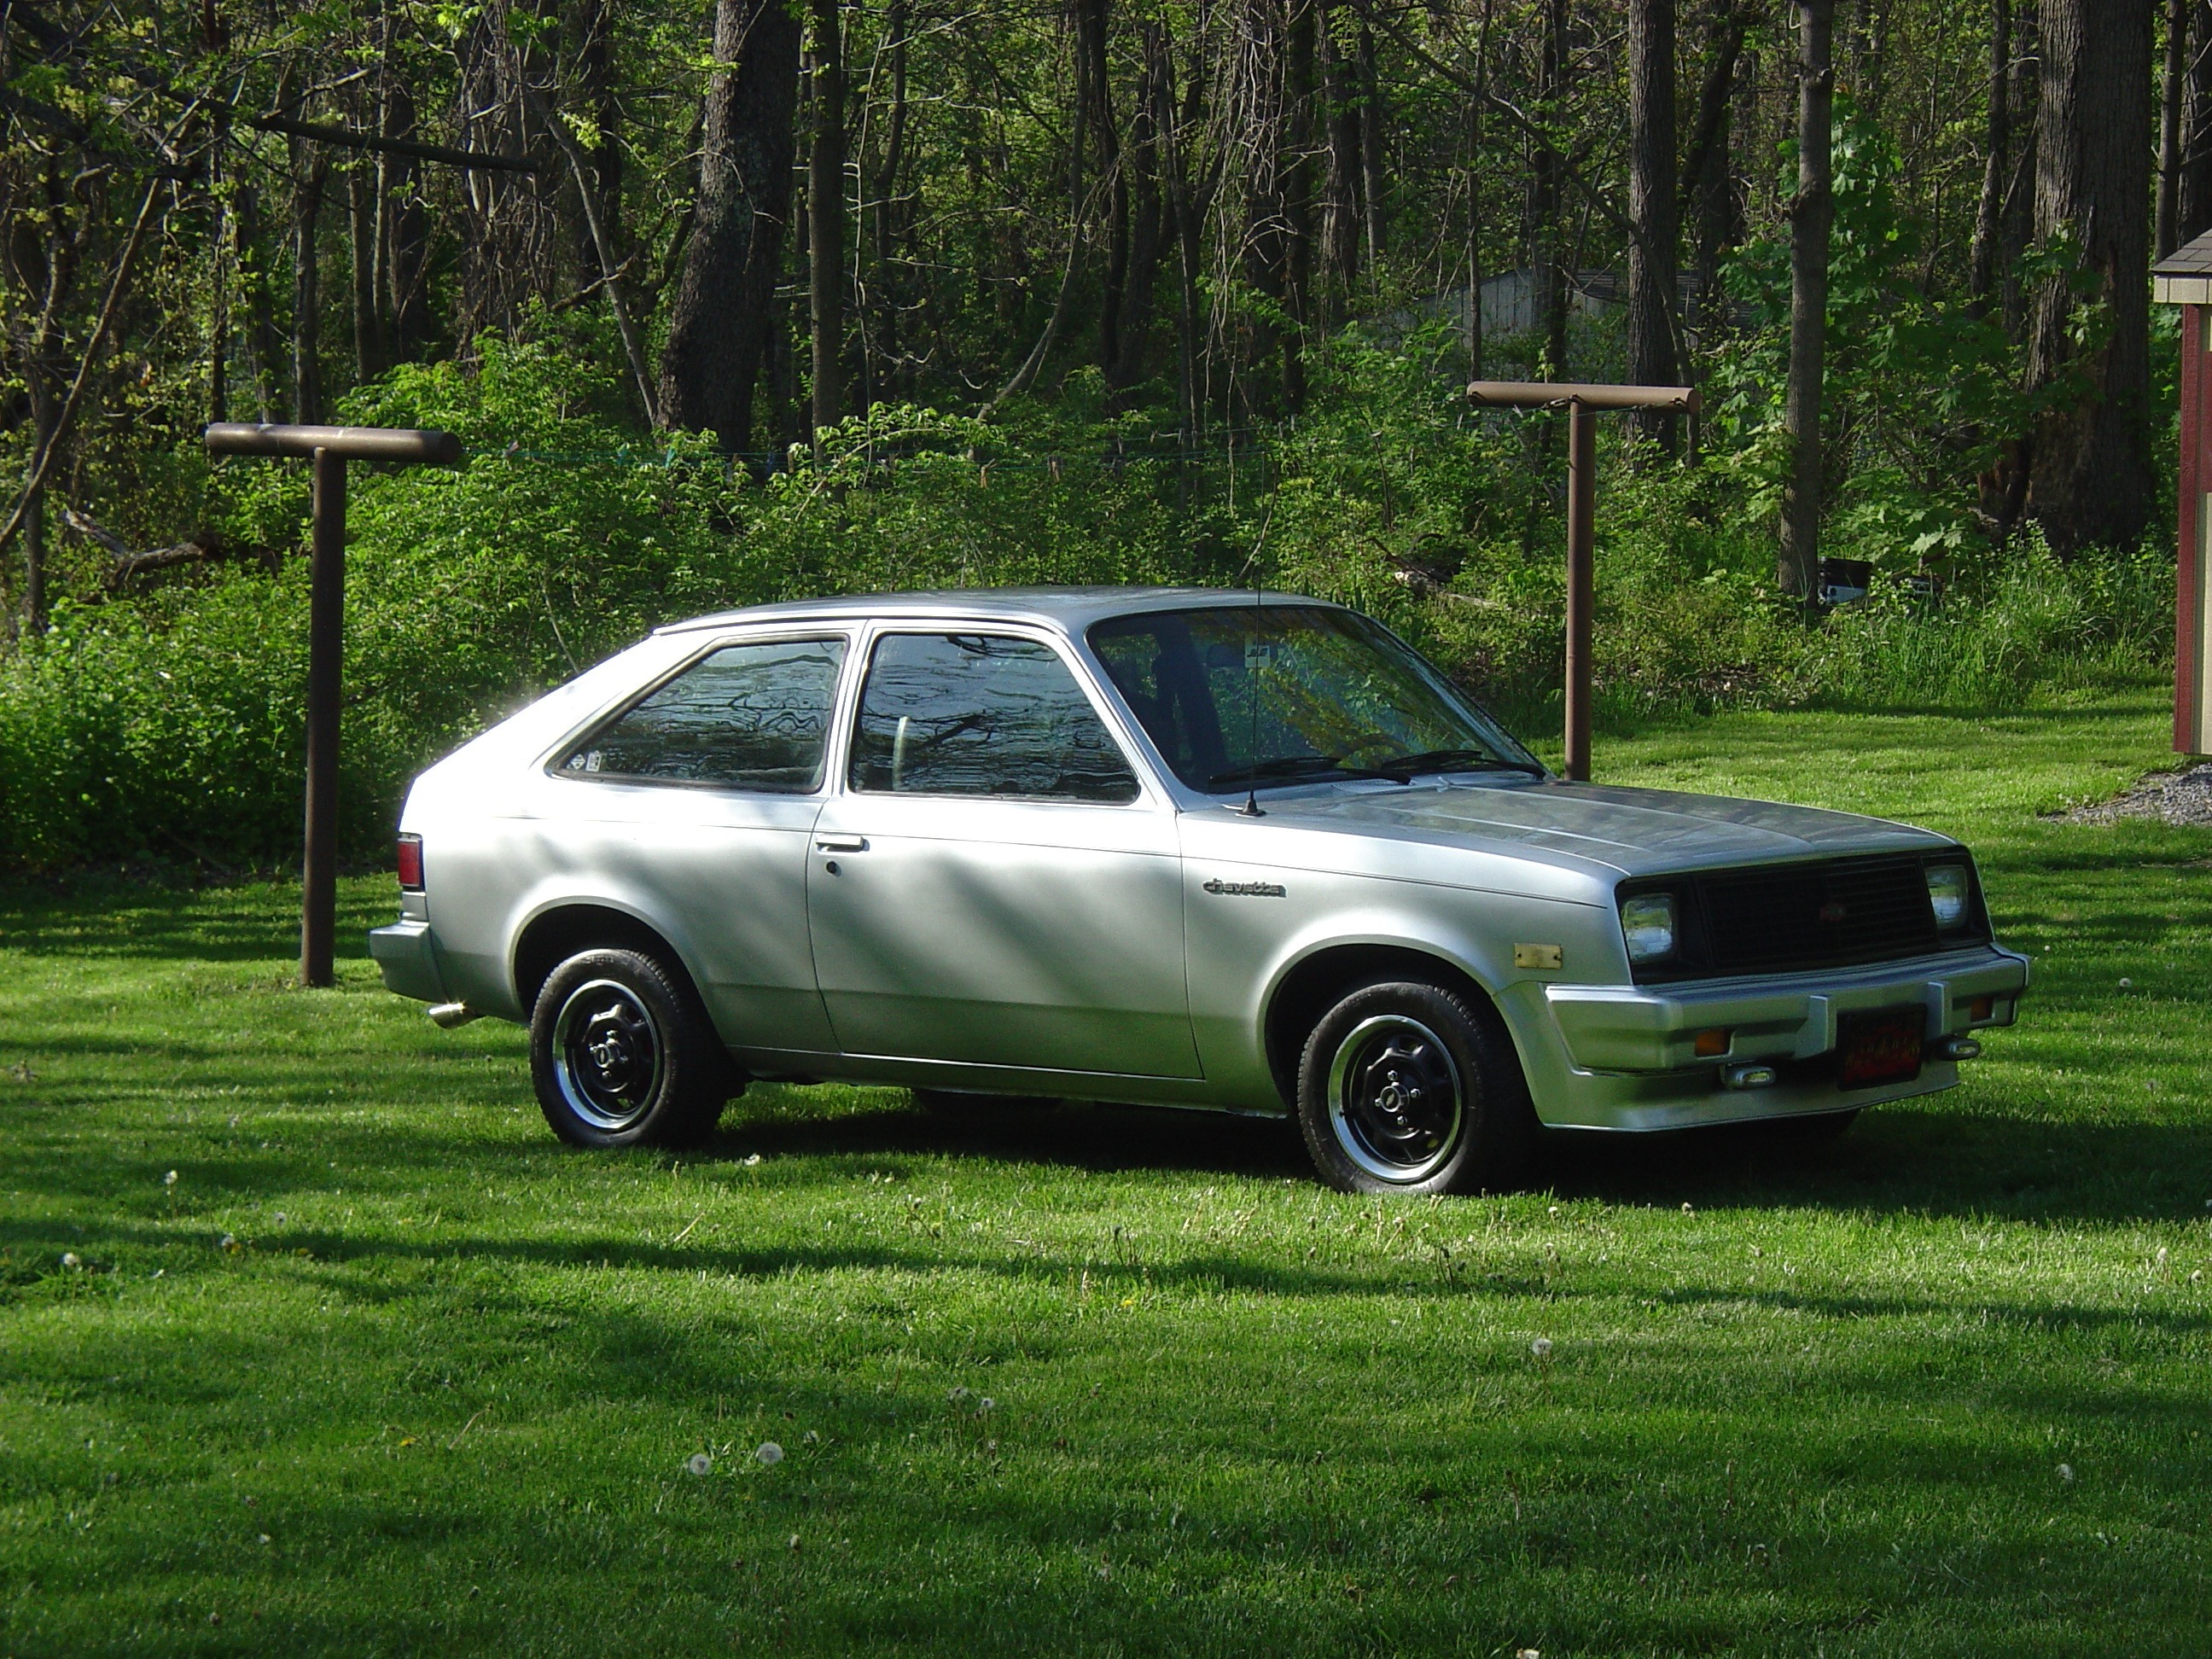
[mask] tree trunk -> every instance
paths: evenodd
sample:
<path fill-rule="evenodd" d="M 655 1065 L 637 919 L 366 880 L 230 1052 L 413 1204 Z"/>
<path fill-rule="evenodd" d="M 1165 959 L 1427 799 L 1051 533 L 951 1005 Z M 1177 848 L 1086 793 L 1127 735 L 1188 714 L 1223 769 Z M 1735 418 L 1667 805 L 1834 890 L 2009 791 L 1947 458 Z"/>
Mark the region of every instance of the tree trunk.
<path fill-rule="evenodd" d="M 891 105 L 880 165 L 870 189 L 869 221 L 872 248 L 875 349 L 885 362 L 884 390 L 894 400 L 905 395 L 908 389 L 902 368 L 900 321 L 902 288 L 895 275 L 899 178 L 903 164 L 908 115 L 908 82 L 909 0 L 890 0 L 884 28 L 891 45 Z"/>
<path fill-rule="evenodd" d="M 1109 385 L 1118 392 L 1140 381 L 1146 370 L 1165 220 L 1160 177 L 1163 137 L 1157 116 L 1170 80 L 1165 37 L 1158 28 L 1147 24 L 1141 31 L 1143 70 L 1133 109 L 1129 140 L 1122 152 L 1122 166 L 1128 180 L 1128 262 L 1121 308 L 1119 359 L 1108 370 Z"/>
<path fill-rule="evenodd" d="M 2039 240 L 2069 235 L 2081 251 L 2081 278 L 2105 308 L 2110 331 L 2100 348 L 2083 356 L 2069 327 L 2078 299 L 2063 278 L 2047 282 L 2033 298 L 2030 383 L 2042 388 L 2078 375 L 2081 395 L 2066 397 L 2045 412 L 2035 428 L 2029 489 L 2031 506 L 2055 550 L 2065 554 L 2090 544 L 2131 545 L 2150 521 L 2156 482 L 2150 451 L 2148 263 L 2153 18 L 2150 0 L 2041 0 L 2042 100 L 2035 228 Z"/>
<path fill-rule="evenodd" d="M 1122 167 L 1119 131 L 1113 110 L 1109 62 L 1109 0 L 1078 0 L 1076 13 L 1076 96 L 1084 105 L 1096 149 L 1098 175 L 1105 197 L 1105 265 L 1101 274 L 1097 360 L 1111 382 L 1123 358 L 1121 337 L 1129 260 L 1129 191 Z"/>
<path fill-rule="evenodd" d="M 1832 132 L 1833 78 L 1832 58 L 1834 0 L 1798 0 L 1799 45 L 1798 187 L 1791 204 L 1791 326 L 1785 416 L 1790 463 L 1783 500 L 1778 579 L 1782 590 L 1801 599 L 1808 616 L 1817 615 L 1820 517 L 1821 509 L 1821 416 L 1832 202 Z"/>
<path fill-rule="evenodd" d="M 1998 263 L 2002 322 L 2008 341 L 2024 342 L 2027 329 L 2027 296 L 2022 277 L 2022 261 L 2034 234 L 2036 184 L 2040 149 L 2040 20 L 2034 5 L 2016 1 L 2011 15 L 2014 37 L 2009 119 L 2016 154 L 2008 185 L 2002 215 L 2002 252 Z M 2025 498 L 2024 472 L 2019 493 Z"/>
<path fill-rule="evenodd" d="M 1333 327 L 1342 320 L 1349 295 L 1358 279 L 1361 249 L 1360 197 L 1365 174 L 1360 154 L 1361 103 L 1352 56 L 1338 40 L 1334 7 L 1323 5 L 1318 31 L 1322 84 L 1324 89 L 1327 158 L 1324 173 L 1320 284 L 1321 313 L 1325 325 Z"/>
<path fill-rule="evenodd" d="M 1748 15 L 1724 0 L 1706 19 L 1697 123 L 1683 169 L 1682 198 L 1692 216 L 1693 244 L 1693 283 L 1690 314 L 1698 335 L 1706 336 L 1727 313 L 1717 295 L 1721 255 L 1741 238 L 1731 161 L 1733 113 Z"/>
<path fill-rule="evenodd" d="M 270 276 L 269 250 L 264 246 L 258 190 L 251 181 L 241 181 L 237 188 L 232 211 L 232 260 L 237 272 L 240 303 L 244 312 L 241 341 L 257 421 L 265 424 L 276 419 L 278 404 L 276 389 L 283 356 Z"/>
<path fill-rule="evenodd" d="M 1570 274 L 1563 264 L 1570 253 L 1562 219 L 1562 181 L 1558 155 L 1547 145 L 1539 145 L 1531 161 L 1529 202 L 1532 234 L 1532 302 L 1547 343 L 1540 378 L 1564 379 L 1567 372 L 1567 336 Z M 1540 51 L 1537 94 L 1540 109 L 1547 125 L 1555 118 L 1564 82 L 1569 0 L 1545 0 L 1546 20 Z M 1548 453 L 1553 423 L 1546 422 L 1540 428 L 1540 447 Z"/>
<path fill-rule="evenodd" d="M 215 424 L 228 421 L 230 301 L 228 277 L 230 227 L 222 172 L 228 137 L 227 119 L 217 117 L 215 137 L 210 147 L 208 187 L 210 210 L 208 246 L 210 301 L 209 380 L 209 420 Z"/>
<path fill-rule="evenodd" d="M 319 147 L 295 142 L 294 149 L 305 151 L 303 172 L 295 160 L 295 186 L 293 220 L 293 324 L 292 359 L 293 419 L 301 423 L 316 424 L 323 419 L 324 393 L 320 360 L 320 295 L 318 234 L 327 175 L 327 158 Z"/>
<path fill-rule="evenodd" d="M 374 168 L 358 161 L 346 170 L 350 264 L 350 293 L 356 379 L 362 383 L 375 379 L 389 366 L 379 292 Z"/>
<path fill-rule="evenodd" d="M 1289 0 L 1284 71 L 1284 103 L 1279 175 L 1283 181 L 1284 258 L 1284 305 L 1290 322 L 1282 337 L 1282 389 L 1284 406 L 1293 416 L 1303 410 L 1307 397 L 1306 331 L 1312 320 L 1313 225 L 1315 194 L 1314 124 L 1316 83 L 1316 14 L 1321 0 Z"/>
<path fill-rule="evenodd" d="M 44 631 L 48 608 L 46 592 L 46 493 L 43 478 L 35 478 L 27 494 L 23 512 L 25 583 L 22 606 L 22 630 L 34 634 Z M 44 457 L 55 440 L 58 408 L 43 363 L 33 362 L 27 380 L 32 409 L 33 457 Z"/>
<path fill-rule="evenodd" d="M 428 226 L 417 185 L 417 165 L 411 158 L 385 154 L 377 159 L 380 268 L 385 313 L 389 320 L 389 343 L 393 361 L 410 361 L 425 347 L 432 331 L 427 272 Z M 413 139 L 417 130 L 416 104 L 403 69 L 391 65 L 387 51 L 386 87 L 380 113 L 380 128 L 389 136 Z"/>
<path fill-rule="evenodd" d="M 1362 204 L 1367 245 L 1367 260 L 1370 270 L 1379 266 L 1388 248 L 1388 208 L 1384 111 L 1373 32 L 1363 9 L 1358 31 L 1358 68 L 1360 94 L 1360 149 L 1364 175 Z M 1484 27 L 1487 29 L 1487 9 Z"/>
<path fill-rule="evenodd" d="M 810 293 L 812 338 L 812 428 L 817 431 L 835 425 L 843 416 L 842 362 L 845 282 L 844 198 L 846 162 L 845 82 L 838 0 L 811 0 L 811 40 L 814 119 L 808 172 L 808 206 L 810 229 Z"/>
<path fill-rule="evenodd" d="M 1490 93 L 1490 47 L 1493 0 L 1484 0 L 1477 32 L 1475 58 L 1467 114 L 1467 197 L 1468 223 L 1465 253 L 1468 277 L 1468 309 L 1463 337 L 1470 380 L 1484 379 L 1483 251 L 1485 183 L 1484 114 Z"/>
<path fill-rule="evenodd" d="M 1994 285 L 2007 192 L 2012 175 L 2011 121 L 2012 0 L 1995 0 L 1986 90 L 1985 158 L 1970 260 L 1969 300 L 1978 315 L 1986 311 Z"/>
<path fill-rule="evenodd" d="M 1630 98 L 1630 218 L 1640 232 L 1628 255 L 1628 379 L 1633 384 L 1664 386 L 1680 383 L 1673 325 L 1677 275 L 1675 0 L 1630 0 L 1628 26 Z M 1657 411 L 1639 411 L 1632 416 L 1633 429 L 1669 454 L 1676 448 L 1677 423 L 1674 416 Z"/>
<path fill-rule="evenodd" d="M 628 257 L 622 220 L 623 152 L 619 138 L 621 105 L 617 94 L 612 46 L 614 9 L 611 0 L 579 0 L 572 19 L 577 40 L 576 59 L 583 100 L 597 129 L 597 142 L 588 149 L 588 170 L 600 232 L 618 264 Z M 586 221 L 575 252 L 587 279 L 601 275 L 599 251 Z"/>
<path fill-rule="evenodd" d="M 1203 394 L 1200 385 L 1200 294 L 1204 212 L 1182 145 L 1182 133 L 1197 129 L 1202 116 L 1206 76 L 1202 66 L 1194 65 L 1182 114 L 1176 106 L 1170 73 L 1164 73 L 1158 88 L 1156 120 L 1161 137 L 1161 167 L 1168 219 L 1177 252 L 1176 315 L 1178 419 L 1181 448 L 1187 453 L 1194 447 L 1201 425 Z"/>
<path fill-rule="evenodd" d="M 2167 0 L 2166 36 L 2160 97 L 2156 204 L 2154 233 L 2154 258 L 2162 259 L 2178 246 L 2179 210 L 2184 112 L 2188 79 L 2187 52 L 2192 0 Z"/>
<path fill-rule="evenodd" d="M 724 453 L 740 453 L 750 441 L 753 393 L 769 345 L 771 311 L 791 206 L 800 27 L 781 0 L 717 0 L 714 47 L 719 70 L 708 85 L 694 225 L 672 308 L 669 332 L 659 369 L 660 416 L 670 427 L 715 431 Z"/>

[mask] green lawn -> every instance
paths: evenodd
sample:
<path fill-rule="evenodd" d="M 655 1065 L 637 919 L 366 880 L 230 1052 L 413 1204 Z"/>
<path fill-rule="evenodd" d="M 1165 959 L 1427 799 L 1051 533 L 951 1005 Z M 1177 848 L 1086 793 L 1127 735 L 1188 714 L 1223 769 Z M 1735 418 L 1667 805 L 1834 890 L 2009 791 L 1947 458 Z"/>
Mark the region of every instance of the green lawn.
<path fill-rule="evenodd" d="M 2036 957 L 2034 997 L 1955 1092 L 1869 1114 L 1843 1143 L 1813 1152 L 1747 1133 L 1557 1148 L 1535 1192 L 1504 1200 L 1370 1202 L 1321 1191 L 1279 1126 L 1092 1108 L 947 1127 L 889 1091 L 757 1089 L 701 1156 L 590 1156 L 556 1149 L 529 1097 L 519 1032 L 488 1023 L 441 1035 L 350 951 L 333 992 L 289 988 L 293 893 L 282 888 L 0 894 L 0 1654 L 808 1651 L 1225 1653 L 2201 1655 L 2212 1649 L 2212 831 L 2041 822 L 2164 761 L 2164 707 L 2150 696 L 1986 718 L 1737 715 L 1600 741 L 1600 776 L 1875 810 L 1964 834 L 1979 850 L 2002 936 Z M 386 881 L 344 888 L 346 940 L 393 908 Z"/>

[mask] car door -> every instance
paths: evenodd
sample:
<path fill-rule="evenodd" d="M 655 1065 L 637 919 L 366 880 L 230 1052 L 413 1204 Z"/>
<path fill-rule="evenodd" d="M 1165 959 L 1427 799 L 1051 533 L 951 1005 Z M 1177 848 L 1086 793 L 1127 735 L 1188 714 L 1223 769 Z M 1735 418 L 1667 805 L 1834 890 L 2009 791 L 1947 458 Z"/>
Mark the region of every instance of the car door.
<path fill-rule="evenodd" d="M 817 988 L 807 941 L 805 887 L 809 840 L 822 804 L 829 734 L 849 638 L 836 632 L 720 641 L 592 730 L 550 769 L 568 793 L 557 822 L 560 855 L 586 889 L 631 902 L 648 921 L 681 937 L 718 1030 L 732 1047 L 830 1052 L 836 1047 Z"/>
<path fill-rule="evenodd" d="M 844 778 L 817 823 L 807 886 L 816 974 L 838 1043 L 843 1053 L 1068 1071 L 1182 1078 L 1200 1076 L 1185 989 L 1180 858 L 1171 805 L 1147 793 L 1066 659 L 1047 641 L 1000 629 L 963 631 L 951 624 L 935 631 L 884 630 L 875 636 L 851 732 Z"/>

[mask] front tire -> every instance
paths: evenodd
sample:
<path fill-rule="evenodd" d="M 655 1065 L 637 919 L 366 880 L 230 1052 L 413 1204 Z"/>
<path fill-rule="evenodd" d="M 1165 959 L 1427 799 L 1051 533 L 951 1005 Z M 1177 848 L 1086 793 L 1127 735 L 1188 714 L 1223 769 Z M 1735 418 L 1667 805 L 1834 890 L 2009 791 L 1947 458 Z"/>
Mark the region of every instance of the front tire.
<path fill-rule="evenodd" d="M 532 1078 L 543 1112 L 557 1137 L 573 1146 L 605 1149 L 644 1145 L 695 1146 L 712 1133 L 729 1092 L 727 1059 L 708 1018 L 683 976 L 646 953 L 625 949 L 595 949 L 568 957 L 544 981 L 533 1009 L 531 1028 Z"/>
<path fill-rule="evenodd" d="M 1304 1049 L 1298 1071 L 1297 1114 L 1310 1154 L 1323 1181 L 1341 1192 L 1421 1194 L 1498 1189 L 1519 1178 L 1535 1139 L 1536 1121 L 1516 1053 L 1494 1010 L 1459 990 L 1425 981 L 1392 978 L 1365 981 L 1352 988 L 1317 1023 Z"/>

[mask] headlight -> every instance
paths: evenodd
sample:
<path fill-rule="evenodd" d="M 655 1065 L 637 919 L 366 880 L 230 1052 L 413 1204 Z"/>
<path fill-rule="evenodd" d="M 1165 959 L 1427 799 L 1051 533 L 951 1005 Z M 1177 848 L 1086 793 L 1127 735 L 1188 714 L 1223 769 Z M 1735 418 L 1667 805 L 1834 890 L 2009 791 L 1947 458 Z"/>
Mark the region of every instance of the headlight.
<path fill-rule="evenodd" d="M 1673 954 L 1676 943 L 1676 902 L 1674 894 L 1656 893 L 1631 896 L 1622 901 L 1620 911 L 1621 926 L 1629 960 L 1637 963 L 1655 962 Z"/>
<path fill-rule="evenodd" d="M 1961 925 L 1966 920 L 1970 888 L 1967 868 L 1960 864 L 1940 864 L 1929 866 L 1925 872 L 1929 896 L 1938 930 L 1948 931 Z"/>

